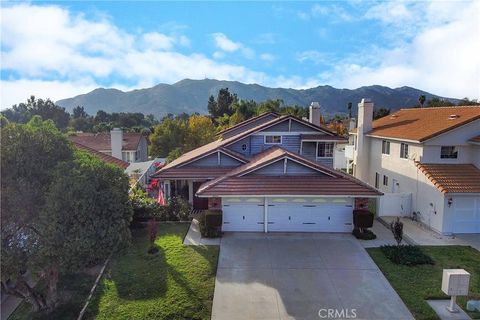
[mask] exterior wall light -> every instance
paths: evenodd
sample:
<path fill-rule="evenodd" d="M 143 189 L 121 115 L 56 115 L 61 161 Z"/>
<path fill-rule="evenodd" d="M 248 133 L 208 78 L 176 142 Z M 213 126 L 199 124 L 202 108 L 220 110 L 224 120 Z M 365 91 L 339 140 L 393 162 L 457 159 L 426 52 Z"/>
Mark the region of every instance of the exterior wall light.
<path fill-rule="evenodd" d="M 450 206 L 451 208 L 452 202 L 453 204 L 453 199 L 450 197 L 447 202 L 449 208 Z"/>

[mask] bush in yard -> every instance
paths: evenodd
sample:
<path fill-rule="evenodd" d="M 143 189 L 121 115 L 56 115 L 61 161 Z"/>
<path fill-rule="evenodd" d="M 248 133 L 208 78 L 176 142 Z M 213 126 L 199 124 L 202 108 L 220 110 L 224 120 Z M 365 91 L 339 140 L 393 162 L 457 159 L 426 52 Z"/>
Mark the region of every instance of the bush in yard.
<path fill-rule="evenodd" d="M 134 188 L 131 192 L 129 197 L 131 205 L 133 209 L 133 217 L 132 222 L 130 226 L 135 228 L 144 227 L 143 223 L 147 221 L 153 217 L 159 219 L 160 219 L 164 210 L 157 202 L 156 199 L 149 197 L 146 192 L 138 188 Z"/>
<path fill-rule="evenodd" d="M 390 227 L 391 230 L 397 243 L 397 245 L 400 245 L 403 238 L 403 223 L 401 222 L 399 217 L 397 217 L 397 219 L 391 222 Z"/>
<path fill-rule="evenodd" d="M 202 213 L 200 217 L 198 218 L 200 230 L 202 236 L 208 238 L 213 238 L 221 236 L 222 216 L 222 211 L 216 211 L 210 210 Z"/>
<path fill-rule="evenodd" d="M 388 245 L 382 246 L 380 248 L 387 258 L 396 264 L 411 266 L 426 264 L 434 264 L 434 261 L 427 255 L 417 246 L 407 245 Z"/>
<path fill-rule="evenodd" d="M 161 220 L 168 221 L 189 221 L 189 215 L 191 210 L 191 206 L 188 201 L 178 196 L 174 196 L 168 199 L 168 204 L 163 207 L 163 211 L 162 215 Z"/>
<path fill-rule="evenodd" d="M 366 240 L 373 240 L 377 238 L 377 237 L 371 230 L 365 229 L 362 231 L 361 232 L 359 228 L 354 228 L 352 232 L 352 233 L 357 239 Z"/>
<path fill-rule="evenodd" d="M 363 209 L 358 209 L 353 211 L 353 217 L 354 229 L 351 233 L 358 239 L 367 240 L 371 240 L 376 239 L 376 235 L 371 231 L 367 229 L 372 227 L 374 219 L 374 214 L 367 210 Z"/>

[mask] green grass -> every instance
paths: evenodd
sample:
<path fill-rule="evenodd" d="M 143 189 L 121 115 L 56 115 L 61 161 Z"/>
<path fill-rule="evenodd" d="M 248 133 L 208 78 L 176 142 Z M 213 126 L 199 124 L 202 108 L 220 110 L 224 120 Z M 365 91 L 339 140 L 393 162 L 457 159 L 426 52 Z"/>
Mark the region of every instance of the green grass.
<path fill-rule="evenodd" d="M 97 277 L 82 273 L 80 274 L 68 274 L 60 276 L 58 287 L 58 295 L 60 300 L 59 304 L 55 310 L 48 314 L 42 313 L 35 313 L 33 312 L 30 304 L 23 301 L 8 319 L 11 320 L 39 319 L 43 320 L 52 319 L 76 319 L 93 284 L 96 278 Z M 36 285 L 42 287 L 43 283 Z"/>
<path fill-rule="evenodd" d="M 370 255 L 381 270 L 417 320 L 428 319 L 438 319 L 437 315 L 430 307 L 425 300 L 428 299 L 446 299 L 448 298 L 441 290 L 442 275 L 443 269 L 452 269 L 461 268 L 466 270 L 471 274 L 470 285 L 470 294 L 469 299 L 480 299 L 480 252 L 470 247 L 460 246 L 421 246 L 422 251 L 433 259 L 435 263 L 434 265 L 424 265 L 412 266 L 398 265 L 391 262 L 383 253 L 379 248 L 371 248 L 367 250 Z M 466 311 L 466 297 L 458 297 L 457 303 Z M 469 312 L 470 317 L 474 319 L 480 319 L 480 312 Z"/>
<path fill-rule="evenodd" d="M 189 224 L 160 224 L 156 242 L 159 252 L 153 255 L 147 253 L 149 246 L 146 230 L 135 230 L 133 234 L 133 245 L 125 252 L 113 259 L 100 286 L 99 286 L 88 310 L 86 318 L 94 319 L 210 319 L 214 288 L 214 284 L 219 250 L 217 246 L 182 246 L 183 238 L 188 230 Z"/>

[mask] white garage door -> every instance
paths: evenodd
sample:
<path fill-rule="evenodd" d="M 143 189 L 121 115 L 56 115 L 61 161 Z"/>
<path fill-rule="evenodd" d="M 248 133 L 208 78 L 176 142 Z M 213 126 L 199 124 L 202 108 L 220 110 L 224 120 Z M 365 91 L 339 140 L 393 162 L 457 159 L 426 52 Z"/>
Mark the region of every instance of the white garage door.
<path fill-rule="evenodd" d="M 297 198 L 270 198 L 268 201 L 268 231 L 299 232 L 351 232 L 353 227 L 352 200 L 344 198 Z"/>
<path fill-rule="evenodd" d="M 480 233 L 480 197 L 454 197 L 453 200 L 454 207 L 453 214 L 453 227 L 454 233 Z"/>
<path fill-rule="evenodd" d="M 264 198 L 222 198 L 223 220 L 223 224 L 222 231 L 264 231 Z"/>

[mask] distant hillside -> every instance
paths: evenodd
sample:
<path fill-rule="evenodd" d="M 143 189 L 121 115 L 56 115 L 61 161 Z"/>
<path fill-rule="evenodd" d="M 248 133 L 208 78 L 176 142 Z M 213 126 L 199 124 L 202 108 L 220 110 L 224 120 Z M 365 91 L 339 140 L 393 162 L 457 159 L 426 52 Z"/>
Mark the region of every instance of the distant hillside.
<path fill-rule="evenodd" d="M 354 90 L 334 88 L 328 85 L 302 90 L 266 87 L 255 84 L 246 84 L 234 81 L 223 81 L 207 79 L 203 80 L 192 80 L 186 79 L 171 85 L 161 84 L 149 88 L 125 92 L 115 89 L 96 89 L 91 92 L 74 97 L 57 101 L 57 104 L 70 111 L 76 106 L 84 106 L 89 114 L 94 114 L 99 110 L 110 112 L 141 112 L 145 114 L 153 114 L 158 117 L 171 113 L 176 114 L 183 112 L 190 113 L 197 112 L 201 114 L 207 113 L 207 101 L 210 95 L 216 96 L 219 89 L 228 87 L 230 92 L 237 94 L 240 99 L 254 100 L 260 102 L 269 99 L 281 99 L 288 105 L 308 106 L 312 101 L 318 101 L 325 113 L 332 114 L 339 112 L 346 112 L 346 106 L 348 102 L 352 102 L 356 111 L 356 104 L 363 98 L 371 98 L 377 107 L 384 107 L 395 109 L 414 106 L 418 103 L 418 97 L 423 94 L 428 99 L 437 96 L 411 87 L 392 88 L 377 85 L 362 87 Z M 453 102 L 459 101 L 456 99 L 447 98 Z"/>

